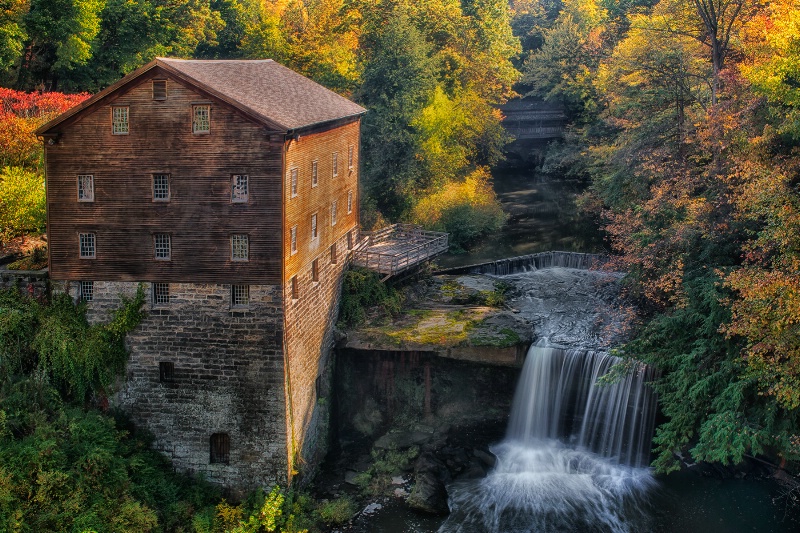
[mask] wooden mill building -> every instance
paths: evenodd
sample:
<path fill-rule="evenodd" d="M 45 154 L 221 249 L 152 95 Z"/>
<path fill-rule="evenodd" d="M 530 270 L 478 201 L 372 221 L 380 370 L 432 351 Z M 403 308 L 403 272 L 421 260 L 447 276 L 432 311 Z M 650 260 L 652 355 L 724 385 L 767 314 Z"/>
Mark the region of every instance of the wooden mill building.
<path fill-rule="evenodd" d="M 168 455 L 178 469 L 204 473 L 209 480 L 237 489 L 290 481 L 292 476 L 317 464 L 324 450 L 331 365 L 332 333 L 344 269 L 357 236 L 360 119 L 365 109 L 271 60 L 200 61 L 158 58 L 36 131 L 45 140 L 50 274 L 55 286 L 87 302 L 90 319 L 99 321 L 120 304 L 120 294 L 133 294 L 141 283 L 148 293 L 149 313 L 142 325 L 129 337 L 131 352 L 126 379 L 113 399 L 140 426 L 154 433 L 156 448 Z"/>

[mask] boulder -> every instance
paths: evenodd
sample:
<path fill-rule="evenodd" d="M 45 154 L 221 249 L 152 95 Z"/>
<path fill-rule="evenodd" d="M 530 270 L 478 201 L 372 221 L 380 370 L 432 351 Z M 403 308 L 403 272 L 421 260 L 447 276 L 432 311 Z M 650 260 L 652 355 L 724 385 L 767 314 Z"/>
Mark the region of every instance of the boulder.
<path fill-rule="evenodd" d="M 406 502 L 411 508 L 434 514 L 449 514 L 447 499 L 446 483 L 450 481 L 450 475 L 447 467 L 430 452 L 422 453 L 415 465 L 415 484 Z"/>

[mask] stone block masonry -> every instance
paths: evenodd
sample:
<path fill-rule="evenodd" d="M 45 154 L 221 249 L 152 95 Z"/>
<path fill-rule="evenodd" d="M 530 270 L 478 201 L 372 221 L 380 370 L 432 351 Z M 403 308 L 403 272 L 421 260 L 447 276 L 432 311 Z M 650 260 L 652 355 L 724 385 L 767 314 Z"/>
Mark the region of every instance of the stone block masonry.
<path fill-rule="evenodd" d="M 303 472 L 301 483 L 312 477 L 327 451 L 333 369 L 334 326 L 337 319 L 343 276 L 351 257 L 351 252 L 348 248 L 348 238 L 346 234 L 335 241 L 336 256 L 327 248 L 298 269 L 296 276 L 297 282 L 297 292 L 293 295 L 289 283 L 284 297 L 286 350 L 287 356 L 287 392 L 290 402 L 287 407 L 287 439 L 290 444 L 289 452 L 293 471 Z M 313 264 L 316 260 L 316 277 Z"/>
<path fill-rule="evenodd" d="M 128 338 L 130 353 L 126 380 L 112 401 L 129 414 L 136 425 L 150 431 L 155 436 L 154 447 L 171 458 L 176 469 L 205 475 L 207 479 L 240 493 L 258 486 L 268 486 L 274 483 L 285 485 L 288 480 L 283 340 L 283 292 L 281 286 L 249 285 L 249 301 L 247 306 L 231 306 L 231 285 L 172 283 L 169 287 L 169 303 L 158 305 L 148 303 L 148 316 Z M 108 320 L 110 311 L 120 306 L 120 294 L 134 295 L 138 282 L 95 282 L 92 301 L 87 304 L 89 321 Z M 212 461 L 211 440 L 214 434 L 227 434 L 230 446 Z M 60 286 L 77 298 L 78 283 Z M 150 292 L 152 301 L 152 285 L 145 282 L 145 289 Z"/>

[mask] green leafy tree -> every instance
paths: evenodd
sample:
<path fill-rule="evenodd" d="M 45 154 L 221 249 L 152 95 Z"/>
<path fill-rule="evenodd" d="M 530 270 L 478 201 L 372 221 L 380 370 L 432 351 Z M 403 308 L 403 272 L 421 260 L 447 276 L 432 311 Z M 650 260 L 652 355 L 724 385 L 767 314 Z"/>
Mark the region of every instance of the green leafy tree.
<path fill-rule="evenodd" d="M 29 12 L 23 18 L 25 28 L 28 38 L 26 45 L 26 58 L 21 67 L 19 86 L 30 88 L 44 81 L 49 81 L 55 90 L 60 76 L 69 72 L 77 66 L 84 64 L 92 57 L 92 44 L 100 29 L 100 15 L 105 5 L 105 0 L 31 0 Z"/>
<path fill-rule="evenodd" d="M 373 21 L 376 26 L 368 29 L 366 45 L 369 59 L 364 67 L 362 84 L 357 99 L 371 111 L 363 119 L 363 170 L 364 184 L 370 196 L 376 200 L 378 208 L 390 218 L 397 219 L 409 208 L 414 192 L 427 185 L 416 156 L 420 146 L 412 123 L 427 103 L 436 85 L 434 64 L 431 59 L 431 49 L 405 12 L 397 10 L 385 22 Z"/>
<path fill-rule="evenodd" d="M 46 209 L 44 179 L 39 173 L 19 167 L 5 167 L 0 174 L 0 238 L 7 240 L 26 233 L 37 233 L 44 229 L 46 222 Z"/>
<path fill-rule="evenodd" d="M 8 78 L 8 74 L 3 76 L 3 72 L 7 73 L 18 66 L 27 37 L 23 20 L 30 7 L 30 0 L 2 0 L 0 4 L 0 82 Z"/>

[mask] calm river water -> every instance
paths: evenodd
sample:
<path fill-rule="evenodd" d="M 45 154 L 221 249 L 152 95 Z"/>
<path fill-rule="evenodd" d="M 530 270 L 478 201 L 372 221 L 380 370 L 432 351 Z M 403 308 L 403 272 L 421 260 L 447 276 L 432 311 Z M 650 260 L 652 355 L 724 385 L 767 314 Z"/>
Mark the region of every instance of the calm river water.
<path fill-rule="evenodd" d="M 508 222 L 498 235 L 484 240 L 467 253 L 458 255 L 448 254 L 437 259 L 437 263 L 444 267 L 458 266 L 547 251 L 603 252 L 603 242 L 595 223 L 580 216 L 575 206 L 575 201 L 579 194 L 585 190 L 586 184 L 575 181 L 545 181 L 532 170 L 514 169 L 494 170 L 494 187 L 505 212 L 509 214 Z"/>

